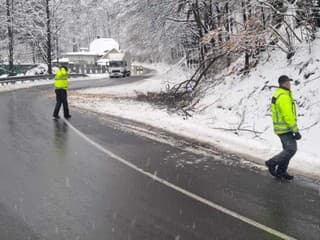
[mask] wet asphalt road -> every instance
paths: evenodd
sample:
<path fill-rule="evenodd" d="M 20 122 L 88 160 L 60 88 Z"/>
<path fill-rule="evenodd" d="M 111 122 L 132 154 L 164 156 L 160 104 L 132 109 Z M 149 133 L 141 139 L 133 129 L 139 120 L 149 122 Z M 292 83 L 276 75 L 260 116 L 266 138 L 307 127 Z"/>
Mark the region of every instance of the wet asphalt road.
<path fill-rule="evenodd" d="M 228 239 L 281 239 L 213 209 L 162 185 L 122 164 L 98 150 L 81 138 L 62 121 L 52 121 L 51 116 L 55 100 L 49 96 L 50 85 L 12 92 L 0 93 L 0 240 L 41 239 L 81 240 L 120 239 L 158 240 L 163 239 L 183 240 Z M 148 134 L 167 140 L 169 144 L 150 139 L 132 130 L 144 127 L 138 124 L 110 117 L 102 117 L 94 114 L 72 109 L 72 124 L 96 142 L 135 165 L 195 194 L 221 205 L 242 215 L 298 239 L 320 240 L 320 185 L 300 177 L 291 183 L 275 181 L 266 172 L 250 166 L 245 166 L 234 156 L 226 154 L 202 154 L 198 151 L 201 147 L 196 144 L 148 127 Z M 91 86 L 102 86 L 119 84 L 141 80 L 141 77 L 125 79 L 112 79 L 89 81 Z M 84 88 L 89 85 L 88 81 L 71 82 L 72 89 Z"/>

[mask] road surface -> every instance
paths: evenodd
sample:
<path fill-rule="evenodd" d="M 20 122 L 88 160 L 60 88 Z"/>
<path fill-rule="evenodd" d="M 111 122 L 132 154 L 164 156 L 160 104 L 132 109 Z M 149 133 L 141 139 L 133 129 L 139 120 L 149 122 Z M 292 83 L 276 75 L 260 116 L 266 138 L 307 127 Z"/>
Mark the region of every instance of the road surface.
<path fill-rule="evenodd" d="M 72 119 L 68 124 L 62 120 L 53 121 L 51 117 L 54 105 L 51 86 L 43 86 L 0 94 L 0 240 L 38 239 L 81 240 L 127 239 L 148 240 L 170 239 L 174 240 L 245 239 L 265 240 L 280 239 L 297 239 L 320 240 L 320 188 L 316 182 L 300 177 L 290 183 L 276 181 L 259 168 L 241 163 L 237 157 L 223 153 L 206 154 L 201 152 L 202 146 L 184 139 L 147 127 L 147 134 L 137 134 L 143 125 L 111 117 L 98 115 L 71 109 Z M 125 79 L 113 79 L 71 82 L 71 89 L 79 89 L 89 87 L 114 85 L 142 80 L 143 76 Z M 153 134 L 154 138 L 144 136 Z M 155 137 L 166 140 L 157 141 Z M 121 160 L 126 161 L 129 165 L 124 164 Z"/>

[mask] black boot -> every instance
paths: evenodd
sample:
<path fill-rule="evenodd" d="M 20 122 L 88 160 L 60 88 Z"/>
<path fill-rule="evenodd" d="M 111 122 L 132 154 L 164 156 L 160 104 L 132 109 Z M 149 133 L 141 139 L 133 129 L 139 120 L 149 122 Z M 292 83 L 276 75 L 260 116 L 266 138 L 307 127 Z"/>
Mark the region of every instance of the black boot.
<path fill-rule="evenodd" d="M 277 175 L 276 172 L 276 164 L 272 163 L 269 159 L 269 161 L 266 161 L 265 164 L 268 168 L 269 171 L 272 176 L 276 176 Z"/>

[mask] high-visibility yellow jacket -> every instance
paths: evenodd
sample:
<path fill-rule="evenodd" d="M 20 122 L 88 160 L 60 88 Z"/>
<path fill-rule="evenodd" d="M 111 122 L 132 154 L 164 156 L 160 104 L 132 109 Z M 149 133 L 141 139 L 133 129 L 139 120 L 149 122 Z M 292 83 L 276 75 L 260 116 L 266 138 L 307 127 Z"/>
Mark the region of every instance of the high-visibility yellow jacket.
<path fill-rule="evenodd" d="M 272 108 L 272 117 L 274 128 L 274 130 L 275 134 L 279 135 L 284 134 L 290 132 L 297 132 L 299 131 L 297 123 L 297 117 L 296 106 L 294 98 L 291 91 L 284 88 L 278 88 L 275 92 L 272 99 L 271 110 Z"/>
<path fill-rule="evenodd" d="M 55 80 L 54 85 L 56 89 L 63 89 L 68 90 L 68 73 L 66 69 L 64 68 L 60 68 L 57 72 L 55 76 Z"/>

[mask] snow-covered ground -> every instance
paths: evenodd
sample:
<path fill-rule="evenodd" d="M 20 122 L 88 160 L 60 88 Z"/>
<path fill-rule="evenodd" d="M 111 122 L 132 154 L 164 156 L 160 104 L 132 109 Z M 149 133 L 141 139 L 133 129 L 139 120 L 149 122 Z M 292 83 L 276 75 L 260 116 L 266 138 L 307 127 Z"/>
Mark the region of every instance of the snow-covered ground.
<path fill-rule="evenodd" d="M 0 79 L 3 78 L 7 78 L 8 76 L 8 74 L 2 74 L 1 76 L 0 74 Z"/>
<path fill-rule="evenodd" d="M 310 53 L 308 44 L 300 45 L 294 58 L 288 63 L 285 54 L 278 50 L 271 51 L 269 59 L 266 53 L 264 60 L 245 77 L 236 74 L 243 66 L 242 58 L 222 73 L 226 80 L 209 90 L 198 106 L 199 111 L 195 113 L 193 117 L 186 120 L 182 117 L 145 102 L 138 102 L 133 100 L 137 92 L 152 92 L 164 90 L 168 84 L 173 84 L 186 79 L 190 74 L 176 66 L 167 66 L 163 64 L 148 66 L 158 69 L 156 75 L 142 82 L 113 87 L 82 90 L 72 94 L 71 103 L 75 106 L 101 113 L 109 114 L 146 123 L 199 141 L 209 143 L 226 150 L 245 156 L 258 163 L 262 164 L 281 149 L 280 141 L 273 133 L 269 107 L 270 100 L 280 75 L 287 74 L 298 82 L 292 87 L 297 100 L 299 113 L 299 124 L 303 138 L 299 143 L 299 150 L 290 165 L 290 170 L 320 177 L 320 153 L 318 152 L 320 131 L 320 79 L 319 64 L 320 40 L 316 40 L 313 44 Z M 314 73 L 307 79 L 303 76 Z M 250 130 L 261 133 L 254 134 Z"/>

